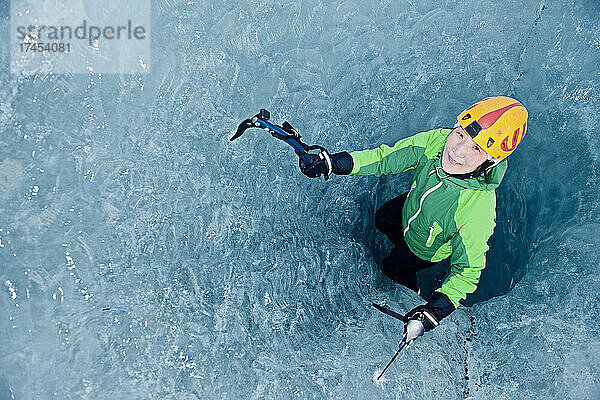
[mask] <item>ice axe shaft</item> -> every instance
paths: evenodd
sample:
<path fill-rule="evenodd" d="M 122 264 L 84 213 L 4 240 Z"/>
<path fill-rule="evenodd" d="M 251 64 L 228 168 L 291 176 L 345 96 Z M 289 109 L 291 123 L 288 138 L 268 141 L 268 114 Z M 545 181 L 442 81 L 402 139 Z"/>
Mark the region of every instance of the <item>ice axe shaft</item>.
<path fill-rule="evenodd" d="M 404 316 L 384 306 L 376 304 L 377 303 L 372 302 L 372 305 L 377 309 L 383 313 L 394 318 L 398 319 L 404 323 L 404 336 L 399 344 L 399 348 L 383 370 L 380 374 L 377 379 L 378 380 L 383 376 L 386 371 L 395 360 L 401 351 L 409 344 L 407 341 L 408 336 L 406 328 L 407 320 Z"/>
<path fill-rule="evenodd" d="M 395 360 L 401 351 L 406 345 L 406 343 L 404 339 L 403 340 L 400 344 L 399 348 L 378 377 L 377 380 L 379 380 L 384 374 L 389 367 Z"/>

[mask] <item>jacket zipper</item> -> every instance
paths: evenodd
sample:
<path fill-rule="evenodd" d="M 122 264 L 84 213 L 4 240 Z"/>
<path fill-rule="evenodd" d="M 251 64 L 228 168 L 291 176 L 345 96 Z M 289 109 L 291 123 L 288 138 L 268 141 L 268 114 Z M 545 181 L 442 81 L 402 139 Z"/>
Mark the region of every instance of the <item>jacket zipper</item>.
<path fill-rule="evenodd" d="M 430 230 L 428 238 L 426 242 L 427 246 L 428 245 L 432 237 L 435 227 L 433 224 L 430 228 Z"/>
<path fill-rule="evenodd" d="M 420 200 L 419 207 L 415 214 L 411 217 L 410 217 L 408 221 L 407 226 L 404 231 L 404 237 L 408 231 L 413 220 L 420 214 L 422 207 L 422 205 L 426 197 L 431 193 L 439 188 L 443 183 L 441 180 L 438 184 L 426 191 L 423 195 Z"/>

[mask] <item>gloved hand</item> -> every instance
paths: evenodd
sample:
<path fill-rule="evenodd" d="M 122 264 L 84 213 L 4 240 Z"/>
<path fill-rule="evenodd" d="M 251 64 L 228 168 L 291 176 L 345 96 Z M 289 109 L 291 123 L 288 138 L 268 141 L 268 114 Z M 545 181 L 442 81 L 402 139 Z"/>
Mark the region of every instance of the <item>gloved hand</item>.
<path fill-rule="evenodd" d="M 311 178 L 317 178 L 322 174 L 328 177 L 333 173 L 340 175 L 349 175 L 353 168 L 353 161 L 351 156 L 349 153 L 345 152 L 336 153 L 332 155 L 326 152 L 322 152 L 318 154 L 309 154 L 310 158 L 310 162 L 307 164 L 300 157 L 299 166 L 302 173 Z"/>
<path fill-rule="evenodd" d="M 425 331 L 422 322 L 415 319 L 411 319 L 413 320 L 409 320 L 405 328 L 405 337 L 404 339 L 408 345 L 414 340 L 419 337 L 423 335 Z"/>
<path fill-rule="evenodd" d="M 421 305 L 415 308 L 405 315 L 405 319 L 410 323 L 412 321 L 418 322 L 423 326 L 424 332 L 428 332 L 439 325 L 439 318 L 431 308 L 427 305 Z"/>
<path fill-rule="evenodd" d="M 450 314 L 455 308 L 453 304 L 447 296 L 440 292 L 434 292 L 434 293 L 427 304 L 416 307 L 404 316 L 405 321 L 407 321 L 407 340 L 413 340 L 427 332 L 438 326 L 441 320 Z"/>

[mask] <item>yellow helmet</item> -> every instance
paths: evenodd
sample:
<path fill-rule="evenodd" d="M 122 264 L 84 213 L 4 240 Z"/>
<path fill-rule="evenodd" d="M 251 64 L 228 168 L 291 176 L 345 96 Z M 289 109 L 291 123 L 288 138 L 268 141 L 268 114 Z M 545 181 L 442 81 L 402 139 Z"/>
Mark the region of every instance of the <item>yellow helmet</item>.
<path fill-rule="evenodd" d="M 524 136 L 526 131 L 528 113 L 524 106 L 516 100 L 505 96 L 497 96 L 483 99 L 465 110 L 457 117 L 458 122 L 462 127 L 483 150 L 497 162 L 511 154 Z"/>

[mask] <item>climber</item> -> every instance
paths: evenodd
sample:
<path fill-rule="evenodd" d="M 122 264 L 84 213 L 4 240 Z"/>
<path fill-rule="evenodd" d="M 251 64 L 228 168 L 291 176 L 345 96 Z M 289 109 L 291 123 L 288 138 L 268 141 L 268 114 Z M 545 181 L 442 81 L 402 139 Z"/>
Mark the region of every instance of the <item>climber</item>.
<path fill-rule="evenodd" d="M 500 183 L 507 169 L 506 157 L 512 153 L 525 135 L 528 113 L 521 103 L 509 97 L 497 96 L 481 100 L 459 114 L 453 129 L 435 129 L 400 140 L 391 147 L 384 144 L 376 149 L 332 154 L 309 154 L 309 162 L 300 159 L 300 169 L 307 176 L 313 178 L 335 174 L 360 176 L 394 174 L 414 169 L 414 178 L 409 191 L 383 204 L 375 214 L 375 227 L 387 236 L 395 247 L 383 261 L 383 273 L 393 281 L 418 292 L 416 271 L 429 267 L 450 256 L 450 269 L 445 279 L 426 304 L 418 306 L 404 316 L 405 322 L 419 328 L 410 330 L 412 337 L 404 338 L 408 343 L 439 325 L 440 321 L 451 313 L 467 295 L 475 291 L 482 271 L 486 264 L 487 243 L 495 228 L 496 206 L 495 189 Z"/>

